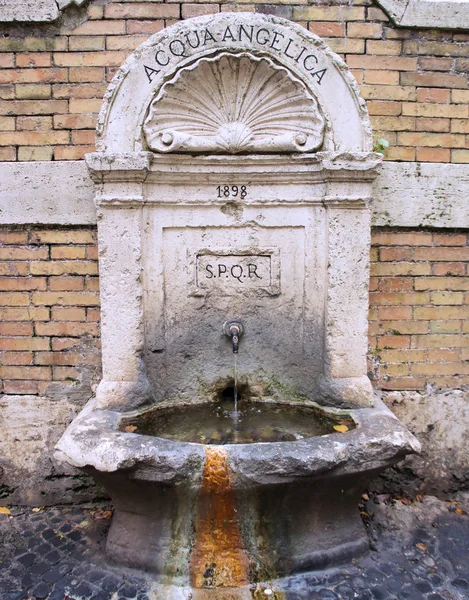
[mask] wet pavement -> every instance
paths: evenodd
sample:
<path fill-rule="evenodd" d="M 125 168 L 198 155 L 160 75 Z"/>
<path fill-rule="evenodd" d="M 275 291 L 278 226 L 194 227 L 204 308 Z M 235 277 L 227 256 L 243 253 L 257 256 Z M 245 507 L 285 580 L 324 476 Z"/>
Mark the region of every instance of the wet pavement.
<path fill-rule="evenodd" d="M 398 499 L 382 495 L 366 496 L 360 508 L 370 539 L 371 550 L 367 556 L 341 567 L 275 581 L 256 586 L 243 597 L 271 600 L 469 600 L 469 494 L 465 493 L 445 502 L 429 496 L 412 499 Z M 10 514 L 0 514 L 0 600 L 160 600 L 188 600 L 193 597 L 187 588 L 161 588 L 150 575 L 111 564 L 104 555 L 104 543 L 112 512 L 108 505 L 35 508 L 13 507 Z M 219 597 L 235 599 L 237 595 L 218 594 L 216 590 L 209 595 L 215 600 Z"/>

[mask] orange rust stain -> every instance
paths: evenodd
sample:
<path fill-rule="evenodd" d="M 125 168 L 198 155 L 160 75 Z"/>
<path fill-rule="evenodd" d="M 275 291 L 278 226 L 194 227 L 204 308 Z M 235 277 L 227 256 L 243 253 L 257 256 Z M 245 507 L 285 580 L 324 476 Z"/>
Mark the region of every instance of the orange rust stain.
<path fill-rule="evenodd" d="M 240 587 L 249 583 L 249 560 L 242 541 L 236 511 L 236 503 L 228 466 L 226 450 L 207 446 L 206 451 L 206 460 L 202 477 L 202 483 L 197 502 L 195 534 L 195 541 L 190 560 L 191 584 L 194 588 L 221 587 Z"/>

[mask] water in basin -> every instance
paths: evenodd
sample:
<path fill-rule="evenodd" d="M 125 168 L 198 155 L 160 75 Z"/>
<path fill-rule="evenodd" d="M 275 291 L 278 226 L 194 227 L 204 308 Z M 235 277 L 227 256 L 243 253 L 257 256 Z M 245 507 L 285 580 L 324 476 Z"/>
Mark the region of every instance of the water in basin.
<path fill-rule="evenodd" d="M 177 441 L 207 444 L 223 444 L 291 441 L 348 430 L 354 427 L 353 421 L 346 417 L 327 415 L 317 408 L 264 402 L 246 401 L 241 400 L 238 404 L 237 418 L 235 418 L 234 403 L 232 399 L 225 399 L 216 403 L 189 405 L 161 409 L 156 408 L 135 417 L 126 419 L 121 423 L 121 429 L 128 432 L 164 438 Z"/>

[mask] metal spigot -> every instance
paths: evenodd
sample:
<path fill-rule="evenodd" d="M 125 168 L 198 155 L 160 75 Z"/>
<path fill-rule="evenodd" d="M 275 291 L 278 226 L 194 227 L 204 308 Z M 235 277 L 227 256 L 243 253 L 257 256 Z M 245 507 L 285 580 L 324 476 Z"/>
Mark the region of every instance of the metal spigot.
<path fill-rule="evenodd" d="M 239 339 L 244 332 L 244 328 L 241 322 L 236 320 L 228 320 L 223 325 L 223 333 L 231 338 L 233 351 L 234 354 L 237 354 L 239 349 Z"/>

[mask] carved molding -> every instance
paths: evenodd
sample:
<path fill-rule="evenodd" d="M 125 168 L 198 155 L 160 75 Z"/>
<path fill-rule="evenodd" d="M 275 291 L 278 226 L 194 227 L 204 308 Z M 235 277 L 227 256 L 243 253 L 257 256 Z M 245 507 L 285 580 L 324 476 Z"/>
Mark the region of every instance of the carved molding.
<path fill-rule="evenodd" d="M 87 0 L 0 0 L 0 22 L 53 22 L 60 16 L 60 12 L 70 5 L 82 6 Z"/>
<path fill-rule="evenodd" d="M 325 123 L 315 99 L 306 89 L 304 85 L 284 68 L 276 65 L 268 58 L 259 58 L 247 53 L 236 54 L 222 53 L 215 57 L 201 59 L 189 67 L 180 69 L 172 79 L 164 84 L 150 107 L 144 126 L 148 147 L 157 152 L 188 152 L 233 154 L 246 152 L 253 153 L 278 152 L 309 152 L 319 149 L 323 142 Z"/>
<path fill-rule="evenodd" d="M 402 27 L 412 27 L 469 30 L 469 2 L 466 0 L 377 0 L 377 2 L 387 13 L 395 24 Z"/>

